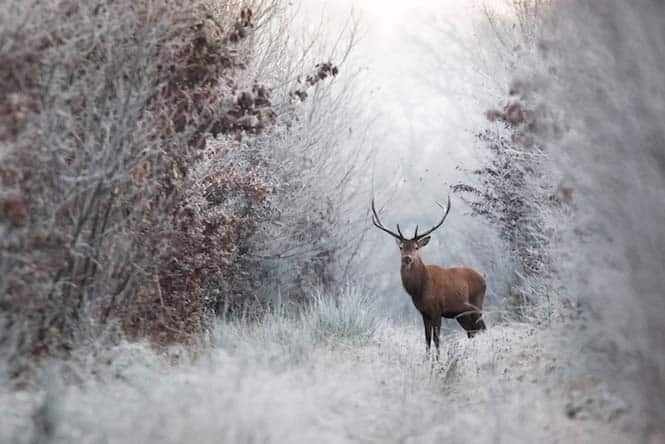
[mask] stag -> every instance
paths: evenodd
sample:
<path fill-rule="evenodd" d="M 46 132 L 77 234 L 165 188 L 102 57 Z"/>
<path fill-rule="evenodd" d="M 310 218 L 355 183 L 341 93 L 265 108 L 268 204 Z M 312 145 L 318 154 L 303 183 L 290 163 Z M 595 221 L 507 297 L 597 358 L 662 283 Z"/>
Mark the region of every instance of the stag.
<path fill-rule="evenodd" d="M 425 329 L 426 350 L 429 355 L 433 337 L 438 358 L 439 348 L 439 336 L 442 317 L 456 319 L 470 338 L 486 327 L 482 317 L 482 308 L 486 286 L 485 279 L 477 272 L 470 268 L 446 268 L 436 265 L 425 265 L 418 251 L 430 242 L 430 234 L 443 225 L 451 207 L 450 197 L 448 197 L 447 207 L 442 218 L 435 226 L 423 233 L 419 234 L 417 225 L 413 238 L 407 239 L 402 233 L 397 223 L 397 233 L 386 228 L 381 222 L 372 199 L 371 205 L 373 225 L 396 239 L 401 255 L 401 267 L 400 271 L 403 287 L 411 297 L 414 305 L 422 315 Z M 443 209 L 442 205 L 436 203 Z"/>

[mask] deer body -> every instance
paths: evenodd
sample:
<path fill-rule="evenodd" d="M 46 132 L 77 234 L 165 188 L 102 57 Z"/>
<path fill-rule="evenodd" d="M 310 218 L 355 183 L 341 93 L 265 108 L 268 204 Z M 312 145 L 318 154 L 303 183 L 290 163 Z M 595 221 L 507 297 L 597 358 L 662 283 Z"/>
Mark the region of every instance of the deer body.
<path fill-rule="evenodd" d="M 411 297 L 414 305 L 422 315 L 425 329 L 426 348 L 428 352 L 433 338 L 438 353 L 441 318 L 455 318 L 466 331 L 469 337 L 473 337 L 477 332 L 486 328 L 482 316 L 482 308 L 486 287 L 485 279 L 475 270 L 468 268 L 444 268 L 437 265 L 425 265 L 420 257 L 419 250 L 429 243 L 430 238 L 429 234 L 442 225 L 450 209 L 450 198 L 447 209 L 441 221 L 433 228 L 419 236 L 417 227 L 413 238 L 407 239 L 403 236 L 398 225 L 397 234 L 387 229 L 381 224 L 372 201 L 373 221 L 375 226 L 395 237 L 401 254 L 401 266 L 400 271 L 403 287 Z"/>
<path fill-rule="evenodd" d="M 454 318 L 468 312 L 473 307 L 482 308 L 486 286 L 484 278 L 474 270 L 469 268 L 443 268 L 436 265 L 424 265 L 420 259 L 417 271 L 401 269 L 402 281 L 404 288 L 411 297 L 415 307 L 423 314 L 432 319 L 441 318 Z"/>

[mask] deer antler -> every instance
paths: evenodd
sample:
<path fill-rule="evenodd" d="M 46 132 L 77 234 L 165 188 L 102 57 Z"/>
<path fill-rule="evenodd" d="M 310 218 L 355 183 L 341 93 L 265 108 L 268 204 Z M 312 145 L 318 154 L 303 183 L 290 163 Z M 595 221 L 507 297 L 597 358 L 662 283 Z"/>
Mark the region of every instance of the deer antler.
<path fill-rule="evenodd" d="M 435 230 L 441 226 L 444 222 L 451 208 L 451 204 L 450 195 L 448 198 L 447 207 L 443 216 L 439 223 L 429 230 L 424 233 L 420 234 L 417 233 L 417 226 L 414 236 L 411 240 L 418 240 L 430 234 Z M 439 203 L 437 202 L 435 203 L 443 209 L 444 207 Z"/>
<path fill-rule="evenodd" d="M 406 240 L 405 236 L 402 233 L 399 224 L 397 224 L 397 233 L 394 232 L 386 228 L 381 222 L 375 207 L 374 199 L 372 199 L 371 204 L 373 224 L 378 228 L 396 238 L 400 240 Z M 418 234 L 418 226 L 415 228 L 414 237 L 409 240 L 418 240 L 425 237 L 441 226 L 444 222 L 451 208 L 451 201 L 449 195 L 446 209 L 441 221 L 432 228 L 421 234 Z M 436 202 L 436 204 L 442 208 L 444 208 L 440 203 Z"/>
<path fill-rule="evenodd" d="M 375 226 L 383 231 L 400 240 L 405 240 L 405 239 L 400 230 L 399 225 L 397 225 L 398 234 L 388 229 L 382 224 L 375 208 L 374 198 L 371 202 L 372 216 L 372 221 Z"/>

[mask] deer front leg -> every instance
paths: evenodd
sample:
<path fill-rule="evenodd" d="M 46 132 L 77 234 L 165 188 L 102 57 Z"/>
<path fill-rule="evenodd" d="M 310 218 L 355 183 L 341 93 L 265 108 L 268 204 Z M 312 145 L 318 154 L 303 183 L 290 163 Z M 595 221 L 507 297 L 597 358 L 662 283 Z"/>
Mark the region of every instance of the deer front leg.
<path fill-rule="evenodd" d="M 426 352 L 429 356 L 431 346 L 432 334 L 432 323 L 428 316 L 427 315 L 423 313 L 423 315 L 422 313 L 425 331 L 426 348 Z"/>
<path fill-rule="evenodd" d="M 438 362 L 439 358 L 439 340 L 441 324 L 441 319 L 439 316 L 437 319 L 432 321 L 432 323 L 433 337 L 436 350 L 436 359 Z"/>

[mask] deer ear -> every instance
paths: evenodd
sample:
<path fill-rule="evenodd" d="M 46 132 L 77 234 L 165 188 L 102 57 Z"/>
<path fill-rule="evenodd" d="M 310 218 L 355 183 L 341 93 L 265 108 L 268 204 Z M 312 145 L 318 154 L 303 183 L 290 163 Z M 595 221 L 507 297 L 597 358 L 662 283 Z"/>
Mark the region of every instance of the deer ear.
<path fill-rule="evenodd" d="M 418 243 L 418 247 L 421 248 L 427 245 L 429 242 L 431 238 L 430 236 L 427 236 L 423 238 L 418 240 L 417 243 Z"/>
<path fill-rule="evenodd" d="M 400 247 L 401 247 L 402 244 L 401 240 L 397 239 L 395 239 L 396 241 L 397 246 Z"/>

